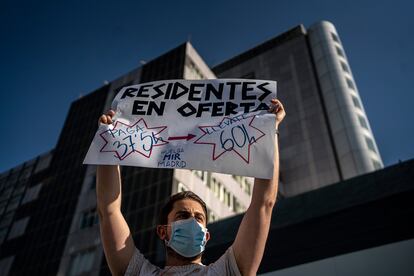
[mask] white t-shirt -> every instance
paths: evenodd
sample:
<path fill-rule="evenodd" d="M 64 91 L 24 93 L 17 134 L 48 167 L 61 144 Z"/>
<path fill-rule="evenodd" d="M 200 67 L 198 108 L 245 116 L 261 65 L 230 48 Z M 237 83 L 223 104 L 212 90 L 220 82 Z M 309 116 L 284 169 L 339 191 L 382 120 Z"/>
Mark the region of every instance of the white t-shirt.
<path fill-rule="evenodd" d="M 125 275 L 128 276 L 144 276 L 155 275 L 159 276 L 176 275 L 202 275 L 213 276 L 211 275 L 220 276 L 228 275 L 235 276 L 242 276 L 238 268 L 233 252 L 232 247 L 229 247 L 227 251 L 215 262 L 207 266 L 200 264 L 193 264 L 181 266 L 167 266 L 163 269 L 151 264 L 136 248 L 134 254 L 129 263 Z"/>

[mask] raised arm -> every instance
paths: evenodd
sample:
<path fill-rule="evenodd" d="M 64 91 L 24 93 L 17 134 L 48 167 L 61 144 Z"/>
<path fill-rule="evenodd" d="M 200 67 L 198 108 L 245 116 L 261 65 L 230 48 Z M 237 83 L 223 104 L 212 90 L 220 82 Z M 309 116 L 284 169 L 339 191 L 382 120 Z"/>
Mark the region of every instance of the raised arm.
<path fill-rule="evenodd" d="M 269 230 L 271 219 L 272 211 L 275 204 L 278 189 L 279 169 L 278 137 L 276 135 L 275 140 L 274 170 L 272 179 L 255 179 L 251 203 L 246 212 L 243 218 L 233 245 L 233 250 L 237 264 L 242 275 L 256 275 L 259 266 L 262 259 Z M 285 112 L 282 104 L 277 100 L 272 100 L 272 107 L 269 112 L 276 114 L 276 130 L 285 116 Z"/>
<path fill-rule="evenodd" d="M 97 181 L 96 185 L 97 201 L 97 207 L 100 220 L 100 228 L 101 238 L 107 262 L 113 275 L 124 275 L 135 248 L 133 240 L 128 226 L 121 212 L 121 201 L 122 195 L 120 171 L 119 166 L 101 165 L 97 167 Z M 110 111 L 100 117 L 99 122 L 105 124 L 111 124 L 114 111 Z"/>

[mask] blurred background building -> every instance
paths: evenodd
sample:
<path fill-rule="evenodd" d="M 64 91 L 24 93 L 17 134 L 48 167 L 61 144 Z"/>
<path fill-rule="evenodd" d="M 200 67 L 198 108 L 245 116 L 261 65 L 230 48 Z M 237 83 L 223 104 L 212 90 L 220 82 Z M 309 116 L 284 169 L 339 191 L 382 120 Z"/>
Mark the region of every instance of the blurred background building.
<path fill-rule="evenodd" d="M 312 213 L 313 205 L 301 205 L 308 194 L 314 195 L 315 204 L 346 196 L 346 192 L 351 191 L 350 202 L 356 195 L 355 191 L 339 188 L 343 193 L 325 193 L 316 191 L 338 187 L 345 187 L 348 179 L 382 169 L 382 161 L 371 130 L 342 44 L 334 26 L 328 22 L 319 22 L 307 29 L 300 25 L 212 68 L 207 65 L 189 42 L 179 46 L 112 81 L 72 103 L 57 144 L 53 150 L 0 175 L 0 275 L 109 275 L 100 240 L 95 195 L 96 167 L 81 165 L 97 127 L 97 117 L 111 106 L 112 99 L 121 88 L 128 85 L 166 79 L 183 79 L 239 78 L 276 80 L 278 84 L 278 96 L 284 104 L 289 115 L 281 126 L 280 135 L 281 180 L 279 198 L 286 211 L 290 208 L 305 208 Z M 158 240 L 155 231 L 159 210 L 170 195 L 183 190 L 192 190 L 205 200 L 208 207 L 210 222 L 219 221 L 210 225 L 212 230 L 222 231 L 230 229 L 227 235 L 213 235 L 215 241 L 209 247 L 210 256 L 216 257 L 235 235 L 234 229 L 239 223 L 240 215 L 249 205 L 253 182 L 251 178 L 200 171 L 122 167 L 123 191 L 123 212 L 130 227 L 137 247 L 154 263 L 162 265 L 165 259 L 163 245 Z M 272 266 L 266 263 L 271 253 L 267 253 L 261 271 L 266 272 L 297 265 L 298 262 L 288 262 L 280 266 Z M 340 250 L 326 255 L 316 253 L 312 258 L 302 257 L 301 262 L 313 261 L 344 252 Z M 307 230 L 305 225 L 296 229 L 298 235 Z M 332 210 L 327 207 L 322 212 L 334 217 Z M 375 174 L 369 174 L 368 178 L 375 185 Z M 279 254 L 277 244 L 269 251 Z M 360 194 L 359 201 L 364 203 L 364 194 Z M 278 228 L 280 221 L 275 213 L 275 220 Z M 296 202 L 296 206 L 290 206 L 288 202 Z M 308 220 L 312 223 L 313 216 L 308 216 Z M 281 233 L 272 231 L 280 238 Z M 294 242 L 294 237 L 285 240 Z M 341 206 L 347 208 L 353 204 Z"/>

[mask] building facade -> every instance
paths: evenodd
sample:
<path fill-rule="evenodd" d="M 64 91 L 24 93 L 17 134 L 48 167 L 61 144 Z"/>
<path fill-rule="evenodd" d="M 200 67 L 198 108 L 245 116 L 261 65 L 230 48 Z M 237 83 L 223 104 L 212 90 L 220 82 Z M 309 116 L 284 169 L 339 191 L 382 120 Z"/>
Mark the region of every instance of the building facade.
<path fill-rule="evenodd" d="M 254 78 L 276 80 L 278 84 L 278 97 L 283 101 L 289 115 L 281 127 L 280 134 L 281 179 L 280 190 L 281 197 L 290 197 L 323 187 L 382 167 L 382 163 L 341 43 L 333 25 L 327 22 L 320 22 L 306 30 L 302 25 L 276 37 L 211 69 L 204 61 L 189 42 L 183 44 L 114 80 L 72 103 L 71 107 L 55 149 L 49 153 L 2 174 L 0 178 L 0 269 L 1 275 L 109 275 L 99 236 L 95 191 L 96 167 L 81 165 L 97 127 L 97 117 L 111 107 L 112 99 L 121 88 L 128 85 L 166 79 Z M 253 184 L 252 178 L 220 174 L 212 172 L 198 171 L 123 167 L 121 171 L 123 184 L 123 201 L 122 210 L 130 227 L 136 246 L 154 263 L 162 265 L 165 259 L 163 245 L 158 239 L 155 232 L 158 214 L 165 201 L 170 195 L 183 190 L 193 190 L 207 203 L 210 222 L 236 215 L 246 210 L 250 201 Z M 43 170 L 36 170 L 42 160 L 48 160 Z M 26 202 L 25 197 L 33 199 Z"/>
<path fill-rule="evenodd" d="M 13 245 L 7 248 L 2 247 L 2 250 L 8 250 L 7 255 L 11 255 L 9 261 L 13 261 L 14 251 L 15 247 L 14 240 L 23 235 L 30 222 L 31 209 L 34 205 L 39 196 L 40 190 L 50 182 L 48 171 L 53 154 L 53 152 L 48 152 L 8 171 L 0 174 L 0 244 L 9 242 Z M 16 245 L 22 245 L 22 243 Z"/>
<path fill-rule="evenodd" d="M 238 77 L 276 80 L 278 84 L 278 97 L 283 102 L 288 114 L 280 129 L 281 189 L 282 196 L 288 197 L 325 186 L 333 183 L 382 168 L 383 164 L 365 113 L 345 52 L 335 28 L 331 23 L 323 21 L 315 24 L 307 30 L 301 25 L 289 31 L 243 53 L 213 68 L 217 76 L 221 78 Z"/>

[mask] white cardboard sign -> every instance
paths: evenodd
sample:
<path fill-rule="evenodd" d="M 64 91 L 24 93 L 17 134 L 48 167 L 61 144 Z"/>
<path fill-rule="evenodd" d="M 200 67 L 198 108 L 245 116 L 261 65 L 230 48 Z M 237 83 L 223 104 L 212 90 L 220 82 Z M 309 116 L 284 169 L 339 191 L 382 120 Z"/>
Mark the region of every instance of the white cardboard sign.
<path fill-rule="evenodd" d="M 215 79 L 211 80 L 166 80 L 134 85 L 122 88 L 113 100 L 112 107 L 116 112 L 113 125 L 100 125 L 84 160 L 84 164 L 126 165 L 143 167 L 164 168 L 194 169 L 271 179 L 273 175 L 275 115 L 268 112 L 271 99 L 276 98 L 276 82 L 264 80 L 230 79 Z"/>

